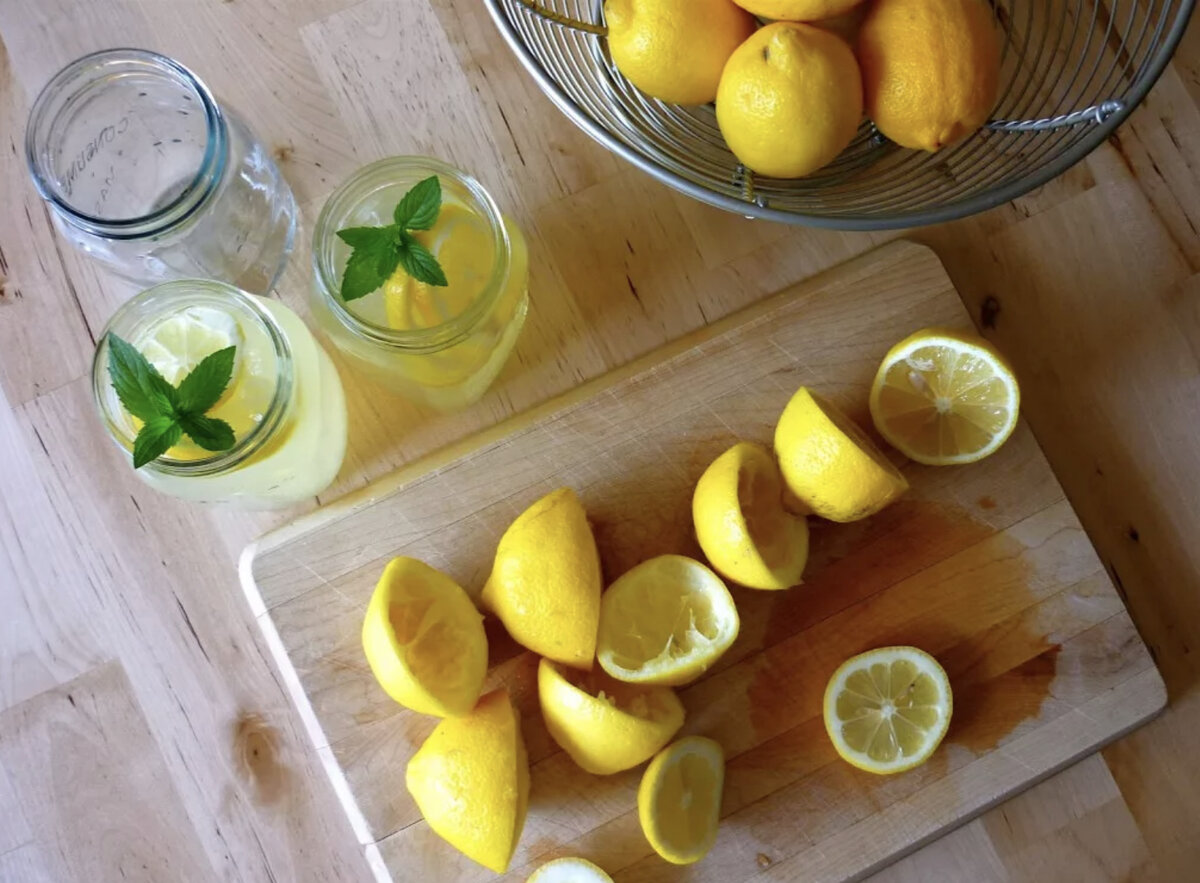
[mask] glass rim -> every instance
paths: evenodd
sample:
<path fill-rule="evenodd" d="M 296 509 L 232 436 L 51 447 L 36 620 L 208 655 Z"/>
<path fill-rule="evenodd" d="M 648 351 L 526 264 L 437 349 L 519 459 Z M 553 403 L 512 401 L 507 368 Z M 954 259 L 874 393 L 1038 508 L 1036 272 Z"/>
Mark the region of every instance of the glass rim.
<path fill-rule="evenodd" d="M 106 390 L 112 387 L 107 368 L 108 336 L 119 322 L 147 302 L 160 298 L 184 297 L 200 293 L 230 298 L 260 323 L 274 349 L 278 367 L 275 390 L 262 421 L 227 450 L 194 460 L 178 460 L 161 456 L 140 468 L 176 476 L 203 476 L 226 472 L 240 465 L 264 446 L 281 426 L 291 400 L 294 382 L 292 351 L 284 331 L 272 315 L 255 301 L 255 297 L 231 285 L 215 280 L 192 278 L 167 281 L 144 290 L 128 300 L 114 313 L 101 333 L 92 362 L 93 401 L 110 438 L 125 452 L 132 453 L 134 439 L 116 423 L 108 409 Z"/>
<path fill-rule="evenodd" d="M 316 290 L 336 319 L 351 333 L 381 347 L 417 354 L 427 354 L 445 349 L 464 341 L 486 317 L 502 294 L 511 268 L 512 246 L 502 214 L 489 192 L 471 175 L 438 159 L 416 155 L 401 155 L 381 159 L 359 168 L 326 199 L 315 225 L 312 242 L 312 262 Z M 351 312 L 337 294 L 340 274 L 332 264 L 332 250 L 336 237 L 335 216 L 344 216 L 368 194 L 363 191 L 385 175 L 399 169 L 424 171 L 449 179 L 463 186 L 477 202 L 480 213 L 490 228 L 495 255 L 491 275 L 468 307 L 449 321 L 424 329 L 402 330 L 368 321 Z"/>
<path fill-rule="evenodd" d="M 179 225 L 192 216 L 215 189 L 222 176 L 227 159 L 227 125 L 218 104 L 206 84 L 188 68 L 171 58 L 151 50 L 128 47 L 116 47 L 97 51 L 77 58 L 55 73 L 38 94 L 31 107 L 25 134 L 25 156 L 31 178 L 40 196 L 74 224 L 92 233 L 112 239 L 131 239 L 154 235 Z M 198 99 L 204 111 L 207 128 L 207 140 L 204 154 L 193 178 L 178 196 L 165 206 L 147 214 L 121 219 L 103 218 L 81 210 L 68 202 L 53 182 L 44 148 L 49 135 L 74 98 L 96 78 L 86 76 L 74 83 L 90 67 L 124 63 L 142 64 L 155 67 L 189 89 Z M 62 101 L 56 100 L 62 90 L 73 85 L 77 87 Z"/>

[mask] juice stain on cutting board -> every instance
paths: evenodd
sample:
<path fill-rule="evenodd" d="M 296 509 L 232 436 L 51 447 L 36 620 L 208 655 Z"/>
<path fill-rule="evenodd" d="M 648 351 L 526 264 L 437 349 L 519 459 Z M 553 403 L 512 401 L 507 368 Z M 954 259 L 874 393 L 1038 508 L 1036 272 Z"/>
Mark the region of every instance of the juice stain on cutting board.
<path fill-rule="evenodd" d="M 738 643 L 755 642 L 740 654 L 743 659 L 762 648 L 774 657 L 770 665 L 759 666 L 745 693 L 748 718 L 760 739 L 768 738 L 822 713 L 821 700 L 827 679 L 841 662 L 861 652 L 883 646 L 912 645 L 932 652 L 946 668 L 954 694 L 955 706 L 947 741 L 980 753 L 993 749 L 1024 721 L 1037 716 L 1055 678 L 1060 647 L 1035 629 L 1025 612 L 1040 602 L 1029 586 L 1030 565 L 1017 555 L 988 561 L 989 585 L 957 581 L 956 597 L 931 597 L 918 576 L 923 570 L 996 534 L 994 529 L 974 521 L 967 512 L 952 506 L 905 500 L 872 519 L 846 526 L 813 521 L 812 552 L 804 586 L 777 593 L 741 591 L 737 598 L 744 625 Z M 998 622 L 972 629 L 970 621 L 955 622 L 939 615 L 937 605 L 958 602 L 960 609 L 971 609 L 971 593 L 989 591 L 990 586 L 1003 586 L 1010 615 Z M 782 721 L 777 710 L 790 704 L 781 690 L 804 690 L 802 716 Z M 779 668 L 803 667 L 781 681 Z M 904 622 L 894 622 L 889 611 L 903 611 Z M 895 593 L 912 597 L 910 610 Z"/>

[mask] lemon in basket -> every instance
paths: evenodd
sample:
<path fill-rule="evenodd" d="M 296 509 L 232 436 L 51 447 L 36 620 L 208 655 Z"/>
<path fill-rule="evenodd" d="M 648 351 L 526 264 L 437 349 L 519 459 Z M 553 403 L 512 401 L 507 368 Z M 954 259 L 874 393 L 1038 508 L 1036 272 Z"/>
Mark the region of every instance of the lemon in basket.
<path fill-rule="evenodd" d="M 730 149 L 742 163 L 759 174 L 783 178 L 803 177 L 830 163 L 852 142 L 863 116 L 862 87 L 858 64 L 848 44 L 835 34 L 810 25 L 778 21 L 759 30 L 732 53 L 722 75 L 716 99 L 716 120 Z"/>
<path fill-rule="evenodd" d="M 878 0 L 872 6 L 859 32 L 858 47 L 867 112 L 881 133 L 901 146 L 933 152 L 961 141 L 983 126 L 997 103 L 1002 43 L 991 6 L 984 0 Z"/>
<path fill-rule="evenodd" d="M 606 0 L 604 6 L 608 46 L 614 62 L 623 76 L 648 95 L 667 102 L 687 105 L 704 104 L 713 101 L 726 62 L 737 47 L 755 31 L 756 23 L 753 17 L 730 0 Z"/>

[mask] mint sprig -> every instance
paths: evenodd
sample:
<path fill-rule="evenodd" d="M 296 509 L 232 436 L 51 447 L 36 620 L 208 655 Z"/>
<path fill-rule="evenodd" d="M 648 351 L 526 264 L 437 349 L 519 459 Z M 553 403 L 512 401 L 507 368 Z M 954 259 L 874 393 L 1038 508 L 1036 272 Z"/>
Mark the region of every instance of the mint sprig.
<path fill-rule="evenodd" d="M 108 337 L 108 367 L 113 386 L 122 405 L 129 413 L 144 422 L 134 441 L 133 459 L 135 470 L 160 457 L 179 442 L 185 434 L 202 449 L 216 452 L 231 449 L 236 441 L 234 433 L 228 422 L 206 416 L 206 412 L 220 400 L 232 376 L 236 347 L 230 346 L 212 353 L 201 360 L 177 387 L 171 385 L 142 353 L 117 335 L 110 333 Z"/>
<path fill-rule="evenodd" d="M 378 289 L 401 265 L 409 276 L 422 282 L 439 287 L 449 284 L 437 258 L 408 231 L 430 230 L 436 222 L 441 206 L 442 198 L 440 182 L 435 175 L 419 182 L 403 196 L 393 212 L 393 224 L 377 227 L 357 227 L 340 229 L 337 234 L 352 250 L 342 277 L 340 296 L 345 303 L 362 297 Z"/>

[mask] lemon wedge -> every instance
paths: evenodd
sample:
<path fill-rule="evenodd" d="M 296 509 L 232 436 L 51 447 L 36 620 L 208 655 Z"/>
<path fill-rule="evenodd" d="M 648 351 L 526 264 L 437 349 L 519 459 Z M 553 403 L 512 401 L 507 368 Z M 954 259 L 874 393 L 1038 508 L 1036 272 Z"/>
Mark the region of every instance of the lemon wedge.
<path fill-rule="evenodd" d="M 650 844 L 661 857 L 674 864 L 691 864 L 703 858 L 715 843 L 719 822 L 724 780 L 724 754 L 720 745 L 711 739 L 690 735 L 677 741 L 655 757 L 644 774 L 638 792 L 638 814 L 643 832 Z"/>
<path fill-rule="evenodd" d="M 362 629 L 362 641 L 367 660 L 379 683 L 394 700 L 421 713 L 442 716 L 467 714 L 475 706 L 487 671 L 487 642 L 480 614 L 464 590 L 444 574 L 413 558 L 397 557 L 388 563 L 369 602 Z"/>
<path fill-rule="evenodd" d="M 728 649 L 738 635 L 740 624 L 734 601 L 722 580 L 702 563 L 681 555 L 664 555 L 645 561 L 624 574 L 603 594 L 596 656 L 604 670 L 613 677 L 626 682 L 673 686 L 687 683 L 698 677 Z"/>
<path fill-rule="evenodd" d="M 538 670 L 538 693 L 543 716 L 550 735 L 583 770 L 598 775 L 609 775 L 634 767 L 650 758 L 670 741 L 684 722 L 684 707 L 669 687 L 629 684 L 617 681 L 600 670 L 586 673 L 562 668 L 549 660 L 541 659 Z"/>
<path fill-rule="evenodd" d="M 774 445 L 785 482 L 798 499 L 816 515 L 837 522 L 850 522 L 872 515 L 899 497 L 908 487 L 906 479 L 852 420 L 831 403 L 806 388 L 800 388 L 788 403 L 776 427 Z"/>
<path fill-rule="evenodd" d="M 952 712 L 952 691 L 945 671 L 931 655 L 915 647 L 885 647 L 855 656 L 840 666 L 829 681 L 824 697 L 823 716 L 827 732 L 838 754 L 855 767 L 875 774 L 891 774 L 911 769 L 925 762 L 934 752 L 947 732 Z"/>
<path fill-rule="evenodd" d="M 1020 396 L 1018 383 L 1010 365 L 990 343 L 974 334 L 943 329 L 923 329 L 900 342 L 888 352 L 879 368 L 871 390 L 870 411 L 877 430 L 891 444 L 914 461 L 929 465 L 949 465 L 975 462 L 992 454 L 1010 437 L 1018 421 Z"/>
<path fill-rule="evenodd" d="M 527 752 L 520 732 L 520 722 L 506 689 L 499 689 L 482 697 L 468 716 L 443 719 L 409 761 L 406 772 L 406 784 L 429 826 L 441 837 L 471 859 L 499 874 L 506 871 L 525 823 L 530 784 Z"/>
<path fill-rule="evenodd" d="M 768 590 L 787 588 L 799 584 L 808 558 L 809 534 L 806 518 L 788 513 L 783 504 L 783 480 L 771 453 L 759 445 L 740 442 L 718 457 L 705 471 L 698 483 L 693 496 L 693 521 L 699 543 L 710 563 L 725 578 L 752 588 Z"/>

